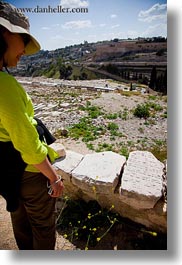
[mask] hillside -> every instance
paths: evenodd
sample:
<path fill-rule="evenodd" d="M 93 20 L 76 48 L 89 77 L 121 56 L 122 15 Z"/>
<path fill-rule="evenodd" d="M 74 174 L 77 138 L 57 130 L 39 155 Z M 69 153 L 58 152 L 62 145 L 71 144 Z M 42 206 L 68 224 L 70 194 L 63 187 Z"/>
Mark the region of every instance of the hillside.
<path fill-rule="evenodd" d="M 167 67 L 167 40 L 164 38 L 153 38 L 151 39 L 123 40 L 114 39 L 110 41 L 106 41 L 94 43 L 89 43 L 85 41 L 83 44 L 75 45 L 70 46 L 52 51 L 46 51 L 42 50 L 35 55 L 23 57 L 22 58 L 17 68 L 12 70 L 13 74 L 21 76 L 43 76 L 63 79 L 80 80 L 85 80 L 105 78 L 111 78 L 120 81 L 125 81 L 129 82 L 133 80 L 138 81 L 141 83 L 148 84 L 150 79 L 151 72 L 153 67 L 157 66 L 158 75 L 163 75 Z M 109 75 L 113 73 L 113 77 Z"/>
<path fill-rule="evenodd" d="M 160 42 L 154 41 L 156 42 L 150 41 L 152 42 L 140 41 L 128 41 L 124 40 L 126 41 L 111 42 L 98 44 L 95 47 L 95 51 L 89 53 L 89 52 L 85 53 L 85 55 L 82 61 L 85 62 L 118 62 L 122 63 L 127 62 L 141 62 L 146 63 L 144 62 L 166 63 L 167 55 L 166 56 L 167 48 L 167 42 Z M 88 52 L 89 50 L 89 44 L 88 46 Z"/>

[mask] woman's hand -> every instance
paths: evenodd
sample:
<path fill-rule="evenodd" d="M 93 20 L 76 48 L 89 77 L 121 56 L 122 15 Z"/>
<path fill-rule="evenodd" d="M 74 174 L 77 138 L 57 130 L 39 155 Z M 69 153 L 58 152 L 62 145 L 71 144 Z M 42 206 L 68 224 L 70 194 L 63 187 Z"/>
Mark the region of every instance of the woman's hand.
<path fill-rule="evenodd" d="M 63 183 L 61 179 L 56 180 L 58 181 L 53 182 L 52 181 L 48 187 L 49 188 L 48 193 L 51 197 L 55 197 L 57 198 L 61 196 L 63 192 L 64 187 Z"/>
<path fill-rule="evenodd" d="M 47 156 L 44 161 L 43 161 L 39 164 L 34 165 L 44 176 L 48 178 L 48 188 L 49 188 L 48 192 L 51 197 L 56 197 L 56 198 L 61 196 L 63 191 L 64 186 L 63 183 L 55 170 L 52 166 L 48 159 L 47 160 Z"/>

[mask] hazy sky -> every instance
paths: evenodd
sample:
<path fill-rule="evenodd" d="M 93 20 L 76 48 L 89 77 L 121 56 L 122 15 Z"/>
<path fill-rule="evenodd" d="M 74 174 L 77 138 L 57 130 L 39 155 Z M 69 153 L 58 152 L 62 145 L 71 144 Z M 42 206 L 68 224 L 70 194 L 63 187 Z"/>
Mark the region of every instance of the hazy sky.
<path fill-rule="evenodd" d="M 31 32 L 40 42 L 42 49 L 46 50 L 50 50 L 84 42 L 84 41 L 93 42 L 105 40 L 110 40 L 116 38 L 132 38 L 139 37 L 167 36 L 167 0 L 31 0 L 27 1 L 19 0 L 7 0 L 7 2 L 11 3 L 19 8 L 29 8 L 34 12 L 24 12 L 29 17 L 31 28 Z M 68 14 L 56 10 L 58 6 L 65 8 L 70 7 Z M 49 13 L 41 13 L 46 7 L 49 11 Z M 81 7 L 84 10 L 81 12 Z"/>

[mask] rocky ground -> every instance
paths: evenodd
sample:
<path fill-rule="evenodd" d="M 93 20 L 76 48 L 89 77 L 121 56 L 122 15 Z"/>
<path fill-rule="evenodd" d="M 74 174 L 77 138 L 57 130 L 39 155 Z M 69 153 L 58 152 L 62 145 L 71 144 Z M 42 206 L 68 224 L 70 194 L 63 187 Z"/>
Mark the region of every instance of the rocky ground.
<path fill-rule="evenodd" d="M 108 80 L 82 81 L 81 83 L 72 81 L 64 81 L 56 80 L 40 78 L 22 78 L 17 78 L 23 85 L 31 97 L 35 107 L 35 115 L 43 121 L 50 130 L 56 137 L 58 142 L 61 142 L 66 148 L 77 152 L 83 154 L 99 151 L 110 150 L 126 155 L 133 150 L 151 150 L 155 151 L 161 161 L 166 158 L 167 143 L 167 97 L 151 94 L 143 94 L 139 92 L 122 92 L 117 90 L 110 92 L 102 92 L 89 89 L 85 87 L 105 87 L 106 84 L 113 88 L 118 88 L 122 85 Z M 114 234 L 109 234 L 105 241 L 103 241 L 97 249 L 143 249 L 137 244 L 143 238 L 143 234 L 129 228 L 117 227 L 113 231 Z M 5 201 L 0 196 L 0 249 L 17 249 L 13 236 L 9 213 L 5 211 Z M 90 131 L 92 138 L 85 138 L 82 134 L 81 136 L 70 130 L 75 124 L 79 124 L 81 119 L 86 117 L 84 126 L 93 128 Z M 147 119 L 141 119 L 134 116 L 133 111 L 138 104 L 145 104 L 150 103 L 150 117 Z M 57 233 L 56 249 L 61 250 L 72 250 L 77 247 Z M 117 124 L 117 129 L 112 131 L 107 128 L 110 123 Z M 93 113 L 89 112 L 89 106 L 94 106 L 97 115 L 92 117 Z M 99 127 L 103 127 L 101 131 L 97 130 L 95 136 L 92 131 Z M 132 243 L 134 236 L 137 240 L 135 244 Z M 75 84 L 81 88 L 75 89 Z M 81 243 L 77 248 L 82 248 Z M 164 243 L 161 248 L 165 248 Z M 117 237 L 120 233 L 120 238 Z"/>
<path fill-rule="evenodd" d="M 156 152 L 154 155 L 159 155 L 158 159 L 162 160 L 166 157 L 167 143 L 167 100 L 166 96 L 161 96 L 150 94 L 144 94 L 137 92 L 120 91 L 102 92 L 85 89 L 85 87 L 105 87 L 106 85 L 113 89 L 119 88 L 124 85 L 108 80 L 78 81 L 64 81 L 39 78 L 31 79 L 19 78 L 30 95 L 35 106 L 35 115 L 43 121 L 60 142 L 64 144 L 66 148 L 79 152 L 83 154 L 98 151 L 112 150 L 124 155 L 133 150 L 146 150 Z M 69 131 L 71 127 L 80 122 L 83 117 L 86 117 L 84 124 L 88 127 L 92 128 L 91 137 L 84 137 L 79 131 L 75 136 L 75 130 L 68 134 L 68 137 L 64 137 L 65 129 Z M 146 119 L 134 117 L 133 112 L 138 104 L 149 104 L 150 113 L 150 117 Z M 108 129 L 109 124 L 117 124 L 117 130 Z M 95 112 L 89 112 L 88 108 L 91 106 L 95 108 Z M 82 89 L 76 89 L 75 87 L 79 87 Z M 99 132 L 99 128 L 103 128 Z"/>

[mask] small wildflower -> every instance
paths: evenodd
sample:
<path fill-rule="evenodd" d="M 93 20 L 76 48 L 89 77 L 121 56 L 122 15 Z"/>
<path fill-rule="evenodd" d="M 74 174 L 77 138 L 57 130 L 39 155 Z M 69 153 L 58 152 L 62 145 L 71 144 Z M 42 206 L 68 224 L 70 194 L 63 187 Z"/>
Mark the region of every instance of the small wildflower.
<path fill-rule="evenodd" d="M 89 213 L 87 217 L 89 218 L 87 219 L 91 219 L 91 213 Z"/>
<path fill-rule="evenodd" d="M 78 221 L 76 222 L 80 224 L 80 221 Z"/>
<path fill-rule="evenodd" d="M 157 233 L 155 232 L 151 232 L 151 235 L 156 236 L 157 236 Z"/>
<path fill-rule="evenodd" d="M 95 231 L 98 229 L 96 228 L 91 229 L 94 231 Z"/>
<path fill-rule="evenodd" d="M 88 247 L 85 247 L 85 250 L 88 250 Z"/>
<path fill-rule="evenodd" d="M 65 239 L 66 238 L 69 236 L 66 234 L 63 235 Z"/>
<path fill-rule="evenodd" d="M 149 234 L 156 237 L 157 235 L 157 233 L 156 232 L 148 231 L 142 229 L 141 231 L 146 233 L 150 233 Z"/>
<path fill-rule="evenodd" d="M 97 241 L 98 243 L 101 239 L 99 236 L 97 239 Z"/>
<path fill-rule="evenodd" d="M 114 208 L 116 206 L 112 205 L 111 208 Z"/>
<path fill-rule="evenodd" d="M 83 229 L 86 229 L 88 227 L 84 226 L 83 225 Z"/>

